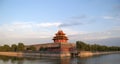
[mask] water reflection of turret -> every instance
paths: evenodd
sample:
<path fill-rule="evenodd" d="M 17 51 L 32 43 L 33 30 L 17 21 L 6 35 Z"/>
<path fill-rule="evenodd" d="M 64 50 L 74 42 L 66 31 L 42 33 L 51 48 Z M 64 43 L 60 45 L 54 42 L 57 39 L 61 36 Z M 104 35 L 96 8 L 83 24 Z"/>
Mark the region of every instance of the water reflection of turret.
<path fill-rule="evenodd" d="M 70 64 L 70 57 L 63 57 L 61 58 L 60 59 L 60 64 Z"/>
<path fill-rule="evenodd" d="M 24 63 L 24 59 L 18 59 L 20 60 L 16 63 L 19 64 L 23 64 Z"/>
<path fill-rule="evenodd" d="M 59 60 L 61 60 L 60 64 L 78 64 L 78 58 L 74 57 L 76 58 L 66 57 L 64 57 Z"/>
<path fill-rule="evenodd" d="M 71 58 L 70 63 L 71 64 L 78 64 L 78 58 Z"/>

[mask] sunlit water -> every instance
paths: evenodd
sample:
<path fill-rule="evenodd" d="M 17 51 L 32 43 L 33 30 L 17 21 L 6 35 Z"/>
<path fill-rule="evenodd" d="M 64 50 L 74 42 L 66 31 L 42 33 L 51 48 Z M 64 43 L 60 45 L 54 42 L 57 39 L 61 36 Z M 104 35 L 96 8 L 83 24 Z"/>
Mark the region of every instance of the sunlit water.
<path fill-rule="evenodd" d="M 67 58 L 60 58 L 50 57 L 46 58 L 48 57 L 44 58 L 35 57 L 31 58 L 30 57 L 28 58 L 24 58 L 12 57 L 0 56 L 0 64 L 120 64 L 120 54 L 110 54 L 106 55 L 102 55 L 89 57 L 83 58 L 78 57 L 76 58 L 71 58 L 65 57 Z"/>

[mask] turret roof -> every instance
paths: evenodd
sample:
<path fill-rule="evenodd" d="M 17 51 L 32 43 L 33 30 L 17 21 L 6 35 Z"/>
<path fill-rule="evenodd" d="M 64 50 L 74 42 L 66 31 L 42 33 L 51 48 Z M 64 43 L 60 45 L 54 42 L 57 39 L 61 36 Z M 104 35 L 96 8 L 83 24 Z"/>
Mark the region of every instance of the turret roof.
<path fill-rule="evenodd" d="M 68 40 L 67 36 L 65 36 L 65 33 L 61 30 L 57 30 L 59 31 L 55 34 L 57 35 L 53 37 L 53 40 L 60 40 L 58 39 L 62 40 L 60 39 L 64 40 Z"/>

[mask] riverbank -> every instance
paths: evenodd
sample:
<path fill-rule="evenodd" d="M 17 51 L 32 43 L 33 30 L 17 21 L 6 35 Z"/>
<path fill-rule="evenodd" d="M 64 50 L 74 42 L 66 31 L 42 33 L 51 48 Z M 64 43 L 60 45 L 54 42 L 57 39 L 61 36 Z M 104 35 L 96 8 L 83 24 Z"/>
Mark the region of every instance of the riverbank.
<path fill-rule="evenodd" d="M 94 52 L 86 51 L 82 51 L 77 55 L 80 57 L 87 57 L 97 55 L 110 54 L 116 53 L 120 53 L 120 51 L 116 51 L 104 52 Z"/>
<path fill-rule="evenodd" d="M 69 56 L 70 58 L 70 53 L 48 53 L 50 52 L 46 53 L 34 52 L 0 52 L 0 55 L 6 56 L 10 56 L 21 57 L 64 57 Z"/>
<path fill-rule="evenodd" d="M 23 53 L 21 52 L 0 52 L 0 55 L 8 56 L 12 56 L 21 57 L 23 56 Z"/>
<path fill-rule="evenodd" d="M 58 57 L 63 57 L 63 56 L 60 55 L 64 55 L 64 57 L 66 56 L 71 56 L 71 55 L 57 54 L 46 54 L 34 53 L 30 53 L 16 52 L 0 52 L 0 55 L 7 56 L 13 56 L 18 57 L 31 56 L 45 56 Z M 95 52 L 85 51 L 81 51 L 80 53 L 79 51 L 78 57 L 87 57 L 97 55 L 107 54 L 120 53 L 120 51 L 116 51 L 106 52 Z"/>

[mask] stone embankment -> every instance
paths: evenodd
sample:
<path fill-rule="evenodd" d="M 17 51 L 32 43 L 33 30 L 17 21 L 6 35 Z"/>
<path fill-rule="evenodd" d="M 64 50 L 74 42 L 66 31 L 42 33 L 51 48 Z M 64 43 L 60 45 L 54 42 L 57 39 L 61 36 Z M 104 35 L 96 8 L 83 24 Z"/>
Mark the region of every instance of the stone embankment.
<path fill-rule="evenodd" d="M 48 57 L 68 57 L 66 56 L 70 57 L 72 55 L 69 53 L 48 53 L 50 52 L 45 53 L 37 52 L 38 53 L 33 52 L 27 53 L 29 52 L 25 52 L 24 54 L 23 52 L 23 56 L 35 56 Z"/>
<path fill-rule="evenodd" d="M 84 57 L 93 56 L 93 53 L 89 51 L 80 51 L 78 54 L 79 57 Z"/>
<path fill-rule="evenodd" d="M 46 57 L 61 57 L 70 56 L 70 54 L 64 53 L 62 54 L 58 53 L 60 54 L 56 53 L 51 53 L 53 54 L 49 53 L 45 53 L 33 52 L 0 52 L 0 55 L 6 56 L 10 56 L 21 57 L 35 57 L 39 56 Z"/>
<path fill-rule="evenodd" d="M 23 57 L 26 56 L 45 56 L 58 57 L 71 56 L 69 52 L 69 54 L 47 54 L 33 53 L 29 53 L 15 52 L 0 52 L 0 55 L 9 56 Z M 87 57 L 95 55 L 98 55 L 107 54 L 120 53 L 120 51 L 116 51 L 106 52 L 96 52 L 84 51 L 80 51 L 78 54 L 79 57 Z"/>
<path fill-rule="evenodd" d="M 108 54 L 119 53 L 120 53 L 120 51 L 116 51 L 106 52 L 94 52 L 86 51 L 83 51 L 79 52 L 78 56 L 81 57 L 86 57 L 96 55 Z"/>

